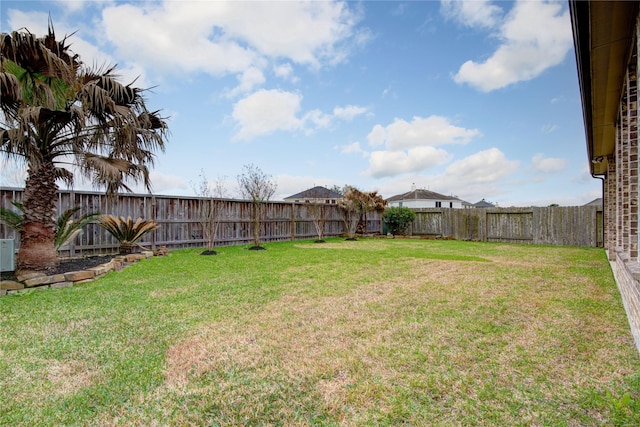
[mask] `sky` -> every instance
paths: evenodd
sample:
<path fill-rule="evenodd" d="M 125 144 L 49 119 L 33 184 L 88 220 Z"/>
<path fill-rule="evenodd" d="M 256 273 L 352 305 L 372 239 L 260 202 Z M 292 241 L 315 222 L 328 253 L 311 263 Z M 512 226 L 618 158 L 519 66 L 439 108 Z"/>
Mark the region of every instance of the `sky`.
<path fill-rule="evenodd" d="M 239 197 L 237 178 L 252 164 L 277 183 L 276 201 L 317 185 L 328 187 L 350 185 L 364 191 L 377 191 L 386 198 L 410 191 L 413 185 L 472 203 L 483 199 L 501 206 L 583 205 L 601 196 L 601 181 L 590 177 L 568 3 L 549 1 L 259 1 L 249 2 L 195 1 L 13 1 L 1 0 L 0 5 L 0 30 L 5 33 L 24 28 L 38 35 L 45 35 L 50 15 L 58 38 L 68 34 L 72 49 L 89 68 L 117 64 L 122 82 L 146 89 L 147 106 L 168 118 L 169 133 L 165 152 L 158 152 L 151 174 L 154 194 L 194 196 L 202 179 L 223 184 L 225 197 Z M 4 163 L 1 185 L 20 186 L 20 169 Z M 76 190 L 87 185 L 76 181 Z"/>

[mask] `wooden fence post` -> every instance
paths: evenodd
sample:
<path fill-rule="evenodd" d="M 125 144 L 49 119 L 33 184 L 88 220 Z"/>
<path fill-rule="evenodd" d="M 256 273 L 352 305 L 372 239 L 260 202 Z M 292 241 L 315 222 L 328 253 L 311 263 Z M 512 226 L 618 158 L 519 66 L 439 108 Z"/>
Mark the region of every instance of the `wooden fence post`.
<path fill-rule="evenodd" d="M 151 215 L 150 215 L 154 222 L 158 223 L 157 222 L 156 202 L 155 195 L 152 195 L 151 198 Z M 151 248 L 153 251 L 157 251 L 156 244 L 156 230 L 154 230 L 151 234 L 150 241 L 151 239 Z"/>
<path fill-rule="evenodd" d="M 295 202 L 292 202 L 291 205 L 291 239 L 292 241 L 295 240 L 295 209 L 296 205 Z"/>

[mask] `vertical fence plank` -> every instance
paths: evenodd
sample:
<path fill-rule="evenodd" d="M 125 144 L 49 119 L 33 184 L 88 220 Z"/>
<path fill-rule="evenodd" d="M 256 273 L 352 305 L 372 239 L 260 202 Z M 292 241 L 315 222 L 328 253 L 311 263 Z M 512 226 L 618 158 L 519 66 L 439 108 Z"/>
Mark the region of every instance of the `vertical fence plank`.
<path fill-rule="evenodd" d="M 595 206 L 573 207 L 511 208 L 466 209 L 440 208 L 416 209 L 416 218 L 411 227 L 410 234 L 429 237 L 448 236 L 460 240 L 493 241 L 560 245 L 595 246 L 602 245 L 602 209 Z M 126 217 L 152 219 L 162 227 L 142 238 L 140 245 L 156 250 L 160 245 L 171 249 L 206 246 L 202 228 L 203 204 L 209 200 L 199 197 L 179 197 L 133 194 L 122 194 L 111 200 L 101 193 L 96 192 L 60 190 L 58 194 L 57 207 L 60 212 L 75 206 L 81 206 L 81 213 L 98 212 Z M 315 238 L 316 232 L 312 218 L 304 205 L 281 202 L 270 202 L 265 205 L 265 214 L 262 220 L 262 242 Z M 215 241 L 216 246 L 252 243 L 252 205 L 249 201 L 229 199 L 216 199 L 220 206 L 219 225 Z M 118 242 L 95 222 L 84 227 L 83 233 L 59 252 L 64 257 L 115 253 L 118 249 Z M 342 213 L 337 205 L 326 205 L 325 210 L 325 233 L 326 237 L 342 235 L 345 231 Z M 22 189 L 0 187 L 0 207 L 13 208 L 11 201 L 22 201 Z M 382 223 L 380 214 L 369 211 L 365 229 L 367 233 L 380 233 Z M 15 239 L 15 247 L 19 248 L 19 234 L 0 223 L 0 238 Z"/>

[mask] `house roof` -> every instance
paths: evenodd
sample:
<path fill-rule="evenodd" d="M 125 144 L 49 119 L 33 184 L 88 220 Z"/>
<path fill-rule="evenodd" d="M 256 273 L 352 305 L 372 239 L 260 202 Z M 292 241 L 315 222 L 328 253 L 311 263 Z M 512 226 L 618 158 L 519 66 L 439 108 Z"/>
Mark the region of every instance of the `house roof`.
<path fill-rule="evenodd" d="M 603 198 L 596 198 L 590 202 L 584 205 L 584 206 L 588 206 L 592 205 L 601 206 L 603 205 Z"/>
<path fill-rule="evenodd" d="M 472 205 L 475 207 L 482 208 L 491 208 L 495 207 L 495 205 L 489 202 L 488 202 L 484 199 L 482 199 L 482 200 Z"/>
<path fill-rule="evenodd" d="M 452 200 L 461 201 L 460 199 L 454 196 L 448 196 L 427 190 L 421 189 L 417 189 L 409 192 L 393 196 L 387 199 L 387 202 L 401 201 L 416 200 Z"/>
<path fill-rule="evenodd" d="M 592 175 L 604 175 L 607 171 L 607 156 L 613 154 L 615 145 L 615 130 L 619 104 L 622 94 L 624 78 L 627 67 L 628 53 L 633 40 L 635 21 L 638 15 L 638 1 L 588 1 L 570 0 L 569 3 L 583 112 L 589 167 Z"/>
<path fill-rule="evenodd" d="M 334 191 L 321 186 L 317 186 L 287 197 L 283 200 L 294 199 L 335 199 L 344 198 L 341 194 Z"/>

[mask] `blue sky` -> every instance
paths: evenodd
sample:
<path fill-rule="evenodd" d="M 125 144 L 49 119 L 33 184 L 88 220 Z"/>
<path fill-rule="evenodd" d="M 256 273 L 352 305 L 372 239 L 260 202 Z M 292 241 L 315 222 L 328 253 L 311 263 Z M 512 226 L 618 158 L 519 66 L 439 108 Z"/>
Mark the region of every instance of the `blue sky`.
<path fill-rule="evenodd" d="M 50 13 L 58 36 L 71 35 L 72 50 L 88 65 L 117 64 L 124 82 L 147 88 L 148 107 L 169 116 L 170 135 L 165 153 L 159 153 L 151 175 L 155 194 L 192 196 L 202 170 L 209 181 L 225 181 L 226 197 L 237 197 L 237 178 L 245 165 L 254 164 L 277 182 L 276 200 L 314 186 L 352 185 L 366 191 L 378 190 L 385 198 L 408 191 L 414 185 L 474 203 L 484 198 L 501 206 L 581 205 L 600 196 L 600 181 L 589 176 L 570 20 L 566 2 L 528 1 L 288 2 L 137 1 L 1 1 L 1 31 L 8 32 L 24 27 L 39 35 L 45 34 Z M 4 164 L 2 185 L 15 185 L 20 172 Z"/>

